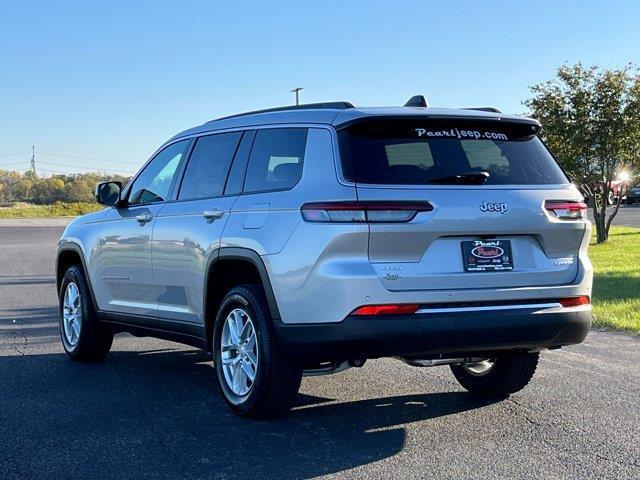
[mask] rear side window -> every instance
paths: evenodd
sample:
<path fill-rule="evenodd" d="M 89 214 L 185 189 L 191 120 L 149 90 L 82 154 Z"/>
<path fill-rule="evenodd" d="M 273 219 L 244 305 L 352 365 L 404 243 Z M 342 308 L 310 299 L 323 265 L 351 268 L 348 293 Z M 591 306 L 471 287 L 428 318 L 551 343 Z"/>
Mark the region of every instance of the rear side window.
<path fill-rule="evenodd" d="M 222 195 L 229 170 L 235 153 L 242 134 L 241 132 L 233 132 L 206 136 L 198 138 L 187 165 L 178 199 L 183 200 L 216 197 Z"/>
<path fill-rule="evenodd" d="M 276 128 L 259 130 L 256 134 L 247 169 L 244 187 L 244 193 L 290 189 L 298 183 L 302 175 L 302 171 L 307 138 L 308 128 Z"/>
<path fill-rule="evenodd" d="M 540 139 L 532 133 L 532 126 L 524 124 L 489 125 L 480 123 L 472 124 L 425 124 L 419 120 L 403 121 L 390 122 L 369 122 L 355 125 L 339 132 L 341 155 L 344 174 L 347 179 L 358 183 L 379 184 L 407 184 L 411 185 L 461 183 L 448 180 L 459 175 L 477 176 L 481 172 L 488 174 L 483 185 L 521 185 L 566 184 L 568 180 Z"/>

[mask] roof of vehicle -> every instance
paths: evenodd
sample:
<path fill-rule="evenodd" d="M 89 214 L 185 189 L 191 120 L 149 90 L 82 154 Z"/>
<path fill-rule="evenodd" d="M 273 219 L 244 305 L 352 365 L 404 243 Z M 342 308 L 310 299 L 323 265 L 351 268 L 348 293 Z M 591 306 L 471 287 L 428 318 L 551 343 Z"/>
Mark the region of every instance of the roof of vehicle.
<path fill-rule="evenodd" d="M 521 116 L 507 115 L 489 107 L 473 109 L 469 108 L 400 107 L 354 107 L 347 102 L 330 102 L 330 103 L 283 107 L 239 114 L 214 120 L 179 133 L 170 140 L 201 133 L 244 127 L 252 127 L 264 125 L 289 124 L 319 124 L 332 125 L 337 128 L 343 127 L 353 122 L 366 118 L 410 118 L 421 117 L 433 119 L 459 119 L 525 123 L 540 126 L 538 121 L 530 118 Z"/>

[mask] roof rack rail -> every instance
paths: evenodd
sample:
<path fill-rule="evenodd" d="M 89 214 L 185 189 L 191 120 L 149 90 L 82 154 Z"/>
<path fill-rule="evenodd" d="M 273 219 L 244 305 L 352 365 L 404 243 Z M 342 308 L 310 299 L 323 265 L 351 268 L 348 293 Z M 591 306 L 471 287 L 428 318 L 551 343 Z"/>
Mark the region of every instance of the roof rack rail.
<path fill-rule="evenodd" d="M 499 113 L 504 113 L 498 109 L 494 107 L 466 107 L 468 108 L 463 108 L 461 109 L 467 110 L 471 110 L 488 112 Z"/>
<path fill-rule="evenodd" d="M 277 107 L 252 111 L 221 117 L 205 123 L 210 123 L 221 120 L 245 116 L 248 115 L 284 111 L 314 109 L 345 109 L 354 108 L 354 105 L 349 102 L 343 101 L 339 101 L 335 102 L 329 102 L 315 103 L 296 105 Z"/>

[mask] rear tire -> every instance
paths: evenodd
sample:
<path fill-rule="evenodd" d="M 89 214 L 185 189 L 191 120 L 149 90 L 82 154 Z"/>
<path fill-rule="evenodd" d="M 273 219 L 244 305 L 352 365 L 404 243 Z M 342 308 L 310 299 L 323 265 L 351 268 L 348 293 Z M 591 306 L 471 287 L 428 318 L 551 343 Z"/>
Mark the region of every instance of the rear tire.
<path fill-rule="evenodd" d="M 451 365 L 451 371 L 460 384 L 471 393 L 479 396 L 505 398 L 511 394 L 522 390 L 532 378 L 536 370 L 539 358 L 539 353 L 525 353 L 527 354 L 506 355 L 495 358 L 491 367 L 487 370 L 475 369 L 462 365 Z"/>
<path fill-rule="evenodd" d="M 230 409 L 239 415 L 256 418 L 266 418 L 281 415 L 291 407 L 299 389 L 302 376 L 302 369 L 287 359 L 278 342 L 270 313 L 264 293 L 259 285 L 240 285 L 229 291 L 221 303 L 214 326 L 212 351 L 214 356 L 214 365 L 219 387 L 223 397 Z M 239 381 L 235 375 L 240 375 Z"/>
<path fill-rule="evenodd" d="M 111 330 L 100 323 L 97 317 L 84 272 L 79 266 L 75 265 L 68 268 L 63 278 L 59 294 L 59 318 L 61 338 L 65 351 L 70 358 L 77 361 L 97 362 L 103 360 L 110 350 L 113 339 L 113 334 Z"/>

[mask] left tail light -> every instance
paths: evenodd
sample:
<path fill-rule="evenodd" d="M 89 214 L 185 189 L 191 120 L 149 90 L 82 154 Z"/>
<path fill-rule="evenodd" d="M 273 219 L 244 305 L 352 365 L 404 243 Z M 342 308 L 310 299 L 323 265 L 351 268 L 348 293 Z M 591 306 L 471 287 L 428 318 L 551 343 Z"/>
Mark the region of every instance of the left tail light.
<path fill-rule="evenodd" d="M 566 201 L 545 201 L 545 209 L 554 214 L 556 218 L 563 220 L 578 220 L 586 217 L 587 206 L 584 202 Z"/>
<path fill-rule="evenodd" d="M 300 208 L 304 220 L 310 222 L 377 223 L 399 223 L 412 221 L 418 213 L 433 210 L 433 206 L 427 202 L 366 202 L 355 201 L 351 202 L 314 202 L 305 204 Z"/>

